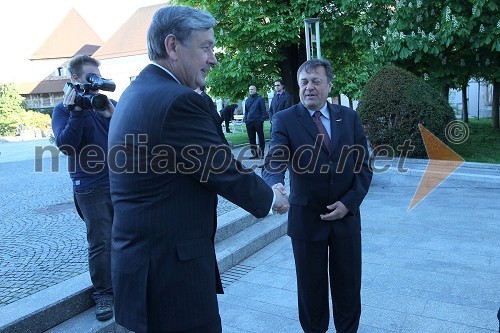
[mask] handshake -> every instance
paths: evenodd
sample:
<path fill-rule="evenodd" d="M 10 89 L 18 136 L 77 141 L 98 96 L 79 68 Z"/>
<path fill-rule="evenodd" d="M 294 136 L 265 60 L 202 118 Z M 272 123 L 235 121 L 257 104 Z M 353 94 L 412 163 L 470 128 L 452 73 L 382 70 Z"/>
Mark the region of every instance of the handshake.
<path fill-rule="evenodd" d="M 276 197 L 272 210 L 280 214 L 284 214 L 288 212 L 289 206 L 287 191 L 284 185 L 280 183 L 279 183 L 272 185 L 272 189 Z"/>

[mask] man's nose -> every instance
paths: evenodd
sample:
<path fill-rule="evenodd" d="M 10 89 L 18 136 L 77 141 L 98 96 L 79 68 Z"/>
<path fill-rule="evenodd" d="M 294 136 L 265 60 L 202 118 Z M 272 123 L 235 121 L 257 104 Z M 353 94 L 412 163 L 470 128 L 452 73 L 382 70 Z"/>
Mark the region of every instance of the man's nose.
<path fill-rule="evenodd" d="M 307 90 L 311 90 L 315 89 L 315 87 L 313 83 L 312 82 L 308 82 L 306 85 L 305 89 Z"/>
<path fill-rule="evenodd" d="M 211 49 L 209 53 L 209 58 L 208 56 L 207 62 L 213 67 L 217 65 L 218 63 L 218 62 L 214 53 L 212 49 Z"/>

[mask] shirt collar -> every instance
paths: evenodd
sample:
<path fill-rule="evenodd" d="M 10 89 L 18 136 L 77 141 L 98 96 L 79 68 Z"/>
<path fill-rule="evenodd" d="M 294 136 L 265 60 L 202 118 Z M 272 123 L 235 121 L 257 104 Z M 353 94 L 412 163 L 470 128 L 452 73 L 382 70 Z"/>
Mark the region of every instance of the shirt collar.
<path fill-rule="evenodd" d="M 325 103 L 323 107 L 319 109 L 319 110 L 324 117 L 329 120 L 330 120 L 330 115 L 327 109 L 327 107 L 328 103 Z M 316 110 L 311 110 L 307 109 L 311 116 L 311 118 L 314 114 Z"/>
<path fill-rule="evenodd" d="M 182 85 L 182 83 L 177 79 L 173 73 L 172 73 L 167 69 L 157 63 L 153 62 L 150 63 L 160 68 L 166 72 L 174 78 L 178 83 Z"/>

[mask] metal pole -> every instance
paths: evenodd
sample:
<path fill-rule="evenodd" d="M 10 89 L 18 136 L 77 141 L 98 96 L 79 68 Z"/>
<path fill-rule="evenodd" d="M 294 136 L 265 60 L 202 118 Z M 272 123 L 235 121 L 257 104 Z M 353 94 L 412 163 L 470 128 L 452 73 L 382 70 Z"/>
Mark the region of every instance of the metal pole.
<path fill-rule="evenodd" d="M 477 118 L 479 121 L 480 111 L 480 82 L 479 80 L 477 81 L 478 85 L 478 105 Z"/>
<path fill-rule="evenodd" d="M 317 18 L 308 18 L 304 20 L 305 24 L 306 49 L 307 60 L 310 60 L 314 55 L 314 51 L 313 53 L 311 49 L 313 48 L 311 44 L 312 43 L 311 38 L 312 40 L 312 29 L 311 25 L 315 22 L 315 39 L 317 51 L 316 52 L 318 58 L 321 59 L 320 43 L 319 26 L 319 19 Z"/>
<path fill-rule="evenodd" d="M 319 19 L 318 20 L 315 24 L 316 40 L 317 53 L 317 57 L 318 59 L 322 59 L 321 55 L 320 38 L 320 26 Z"/>
<path fill-rule="evenodd" d="M 310 38 L 309 33 L 310 33 L 307 20 L 304 21 L 305 25 L 305 30 L 306 46 L 306 50 L 307 60 L 310 60 L 311 56 L 310 47 Z"/>

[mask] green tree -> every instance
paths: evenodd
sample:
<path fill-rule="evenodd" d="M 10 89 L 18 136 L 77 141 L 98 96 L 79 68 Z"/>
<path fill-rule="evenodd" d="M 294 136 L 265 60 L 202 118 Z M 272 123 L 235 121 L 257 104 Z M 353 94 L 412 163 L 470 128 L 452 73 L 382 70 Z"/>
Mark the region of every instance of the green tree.
<path fill-rule="evenodd" d="M 14 84 L 0 84 L 0 136 L 8 136 L 15 135 L 18 129 L 19 124 L 23 124 L 26 130 L 38 128 L 43 129 L 50 127 L 51 120 L 49 115 L 34 111 L 24 109 L 24 99 L 18 92 Z"/>
<path fill-rule="evenodd" d="M 247 95 L 247 89 L 250 84 L 256 85 L 261 92 L 271 89 L 273 81 L 277 78 L 281 78 L 292 95 L 298 102 L 298 90 L 296 75 L 299 65 L 306 60 L 304 29 L 304 19 L 312 17 L 320 19 L 322 57 L 331 60 L 335 76 L 334 94 L 344 93 L 352 98 L 356 98 L 367 79 L 374 70 L 374 66 L 368 65 L 370 59 L 365 54 L 370 51 L 369 47 L 361 47 L 352 43 L 353 21 L 357 14 L 356 9 L 344 7 L 347 0 L 328 1 L 318 0 L 283 0 L 271 1 L 257 0 L 253 1 L 237 0 L 180 0 L 179 3 L 194 6 L 212 13 L 218 22 L 215 28 L 215 34 L 217 41 L 217 56 L 219 63 L 208 75 L 207 82 L 211 94 L 216 97 L 226 97 L 233 100 L 240 99 Z M 355 66 L 361 62 L 367 65 Z"/>
<path fill-rule="evenodd" d="M 438 88 L 446 98 L 450 87 L 457 88 L 465 87 L 470 78 L 485 79 L 493 83 L 499 80 L 500 74 L 500 21 L 498 0 L 448 0 L 442 1 L 420 0 L 403 0 L 395 2 L 387 0 L 385 6 L 367 6 L 366 12 L 358 18 L 355 28 L 355 41 L 370 41 L 375 56 L 383 62 L 395 64 L 410 71 L 423 78 L 430 84 Z M 382 17 L 385 8 L 388 19 L 386 24 L 375 18 Z M 359 5 L 365 1 L 353 1 L 354 5 Z"/>
<path fill-rule="evenodd" d="M 25 111 L 22 105 L 23 101 L 22 97 L 18 92 L 14 84 L 10 83 L 11 84 L 0 84 L 0 136 L 9 135 L 13 135 L 17 131 L 18 125 L 21 121 L 21 117 Z"/>

